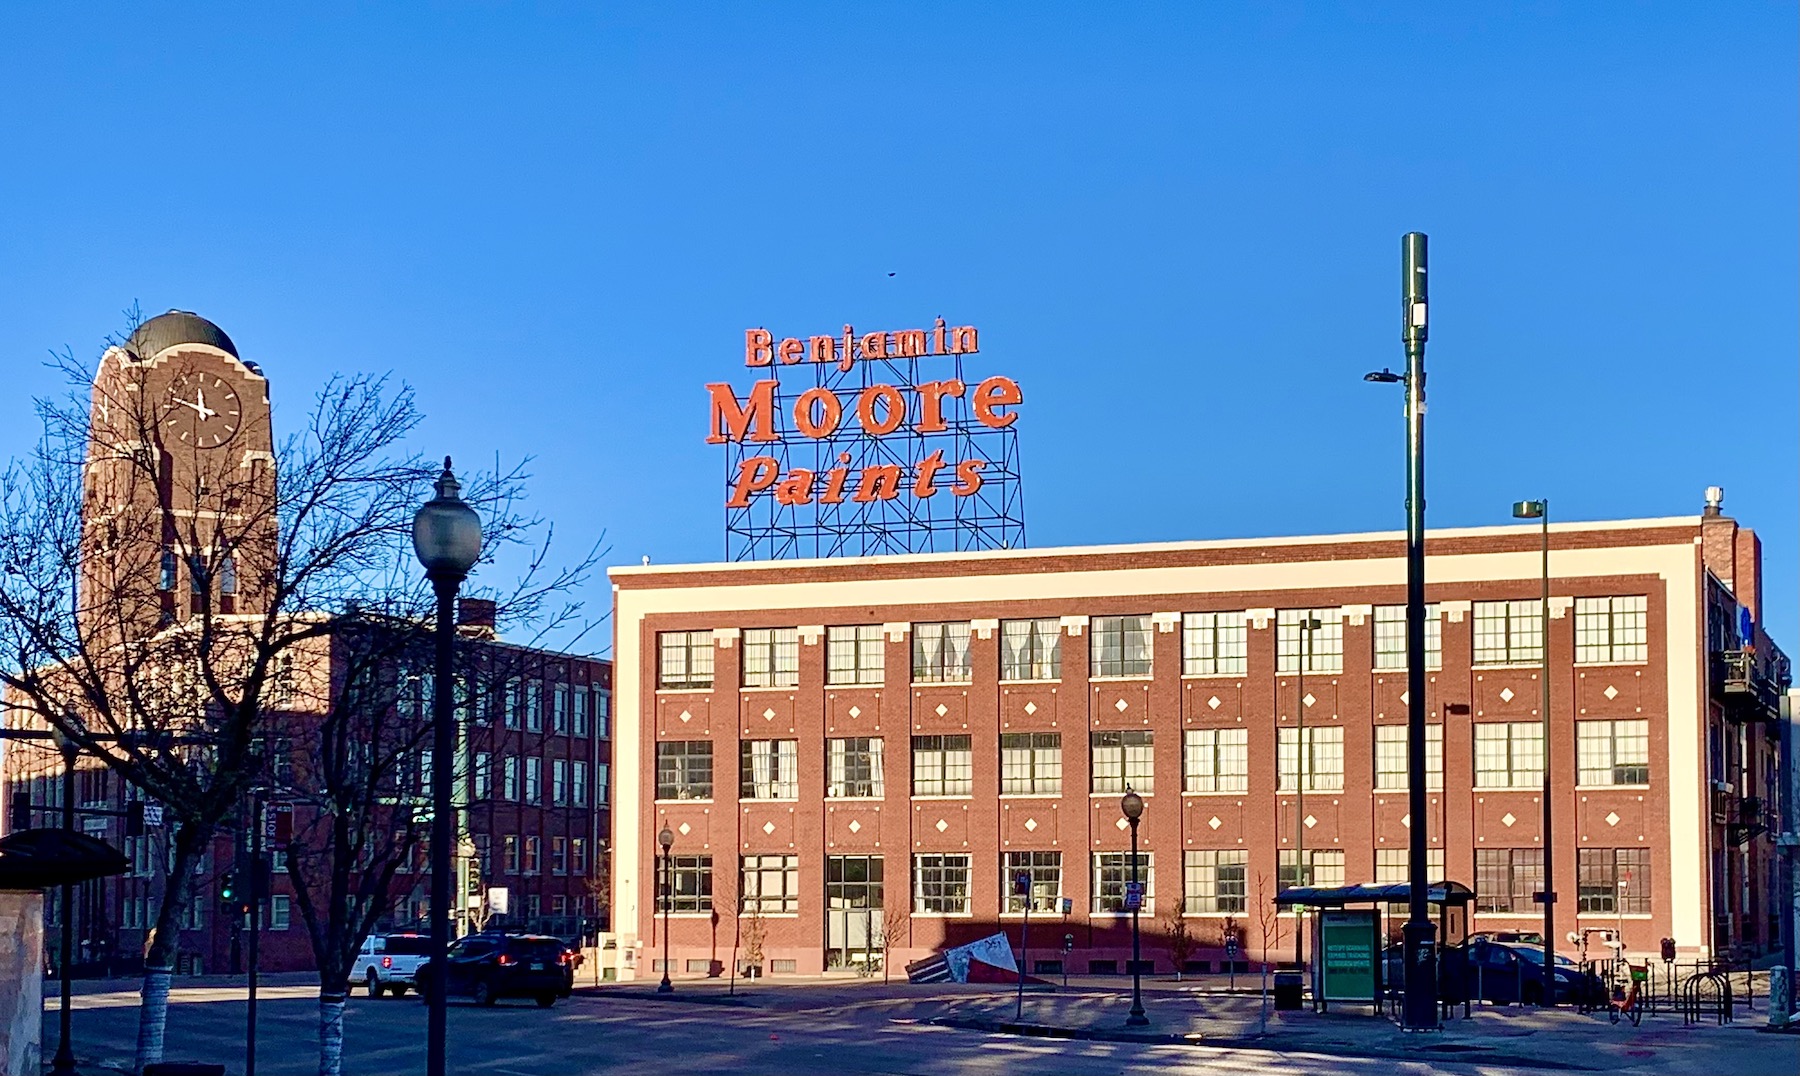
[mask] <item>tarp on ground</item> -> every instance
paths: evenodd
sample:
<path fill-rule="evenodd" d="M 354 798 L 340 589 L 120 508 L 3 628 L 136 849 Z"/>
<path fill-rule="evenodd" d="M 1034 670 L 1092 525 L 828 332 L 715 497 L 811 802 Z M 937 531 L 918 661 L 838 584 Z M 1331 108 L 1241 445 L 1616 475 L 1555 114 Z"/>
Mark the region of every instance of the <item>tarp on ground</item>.
<path fill-rule="evenodd" d="M 1018 968 L 1007 936 L 1001 932 L 979 940 L 945 950 L 935 956 L 907 965 L 909 981 L 916 983 L 945 982 L 988 982 L 1001 981 L 995 975 L 1003 972 L 1007 982 L 1017 980 Z"/>

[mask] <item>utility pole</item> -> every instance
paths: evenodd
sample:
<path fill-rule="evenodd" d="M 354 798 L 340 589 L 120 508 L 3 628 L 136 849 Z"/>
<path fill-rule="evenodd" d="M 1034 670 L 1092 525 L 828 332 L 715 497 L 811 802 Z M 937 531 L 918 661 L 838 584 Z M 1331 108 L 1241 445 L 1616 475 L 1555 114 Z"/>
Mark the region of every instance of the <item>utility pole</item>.
<path fill-rule="evenodd" d="M 1404 929 L 1404 996 L 1402 1027 L 1413 1032 L 1438 1028 L 1435 929 L 1430 919 L 1427 886 L 1428 836 L 1426 778 L 1425 513 L 1424 448 L 1425 382 L 1424 356 L 1428 332 L 1427 236 L 1413 231 L 1402 239 L 1402 338 L 1406 355 L 1407 491 L 1406 575 L 1407 579 L 1408 730 L 1409 882 L 1409 917 Z"/>

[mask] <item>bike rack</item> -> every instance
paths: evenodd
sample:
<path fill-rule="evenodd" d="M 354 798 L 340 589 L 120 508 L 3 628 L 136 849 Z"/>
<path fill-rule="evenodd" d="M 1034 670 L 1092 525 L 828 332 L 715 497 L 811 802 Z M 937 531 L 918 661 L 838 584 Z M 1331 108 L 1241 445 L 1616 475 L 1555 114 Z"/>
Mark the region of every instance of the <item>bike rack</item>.
<path fill-rule="evenodd" d="M 1711 969 L 1691 975 L 1682 985 L 1680 1005 L 1685 1025 L 1698 1024 L 1710 1016 L 1719 1026 L 1733 1021 L 1732 987 L 1728 975 Z"/>

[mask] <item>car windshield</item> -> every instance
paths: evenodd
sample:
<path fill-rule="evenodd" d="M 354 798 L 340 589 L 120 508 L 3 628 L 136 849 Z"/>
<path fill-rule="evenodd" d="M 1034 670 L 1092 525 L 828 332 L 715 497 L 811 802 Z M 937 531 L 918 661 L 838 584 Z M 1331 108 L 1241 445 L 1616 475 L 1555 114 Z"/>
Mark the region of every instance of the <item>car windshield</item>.
<path fill-rule="evenodd" d="M 401 955 L 429 955 L 430 947 L 429 938 L 422 936 L 389 936 L 384 941 L 383 951 L 390 954 Z"/>
<path fill-rule="evenodd" d="M 561 944 L 553 939 L 515 939 L 508 940 L 507 951 L 518 959 L 538 961 L 556 961 L 560 959 L 562 948 Z"/>
<path fill-rule="evenodd" d="M 1523 958 L 1533 963 L 1541 966 L 1543 962 L 1543 954 L 1541 949 L 1531 948 L 1521 946 L 1511 950 Z M 1555 959 L 1557 967 L 1576 967 L 1575 961 L 1561 954 L 1556 954 Z"/>

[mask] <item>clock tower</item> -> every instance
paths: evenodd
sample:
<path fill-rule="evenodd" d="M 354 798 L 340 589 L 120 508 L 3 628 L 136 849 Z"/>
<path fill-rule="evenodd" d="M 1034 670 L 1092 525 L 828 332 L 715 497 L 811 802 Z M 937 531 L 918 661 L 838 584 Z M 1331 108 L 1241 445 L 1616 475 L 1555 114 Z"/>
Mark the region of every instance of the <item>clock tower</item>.
<path fill-rule="evenodd" d="M 260 612 L 266 608 L 276 553 L 276 482 L 267 378 L 255 364 L 242 359 L 229 335 L 211 322 L 190 312 L 171 311 L 143 322 L 124 344 L 107 348 L 94 379 L 84 483 L 81 611 L 90 628 L 128 640 L 201 614 L 227 615 Z"/>

